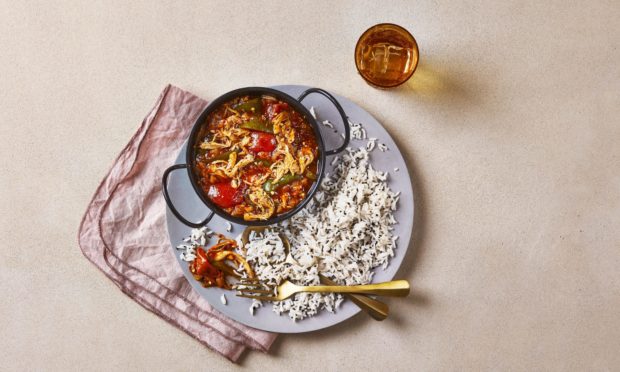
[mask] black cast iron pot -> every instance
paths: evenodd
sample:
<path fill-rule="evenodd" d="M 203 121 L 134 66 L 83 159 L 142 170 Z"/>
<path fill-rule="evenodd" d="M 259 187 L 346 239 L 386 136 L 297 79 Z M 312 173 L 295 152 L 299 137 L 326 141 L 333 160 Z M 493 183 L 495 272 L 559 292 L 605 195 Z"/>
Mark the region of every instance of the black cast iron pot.
<path fill-rule="evenodd" d="M 254 226 L 262 226 L 274 224 L 289 218 L 304 208 L 316 192 L 325 172 L 326 157 L 343 151 L 348 145 L 350 138 L 350 129 L 346 115 L 342 107 L 332 95 L 326 91 L 318 88 L 311 88 L 303 92 L 297 99 L 285 93 L 274 89 L 262 87 L 247 87 L 234 90 L 222 95 L 209 104 L 195 122 L 188 140 L 186 155 L 186 163 L 173 165 L 164 172 L 162 180 L 163 184 L 163 194 L 166 202 L 172 213 L 182 222 L 191 227 L 198 228 L 206 225 L 212 218 L 216 214 L 227 220 L 238 224 Z M 317 178 L 304 199 L 295 208 L 267 220 L 261 220 L 247 221 L 242 218 L 232 216 L 213 203 L 199 185 L 194 171 L 196 155 L 197 141 L 201 140 L 200 135 L 201 129 L 209 115 L 223 104 L 237 97 L 249 95 L 254 96 L 269 95 L 287 103 L 310 123 L 316 137 L 319 150 L 319 154 Z M 305 97 L 312 93 L 317 93 L 326 97 L 338 110 L 343 122 L 345 138 L 341 146 L 332 150 L 326 150 L 319 128 L 318 122 L 301 103 Z M 196 193 L 212 212 L 202 221 L 197 223 L 189 221 L 181 215 L 172 202 L 167 189 L 168 179 L 171 172 L 179 169 L 186 169 L 192 185 Z"/>

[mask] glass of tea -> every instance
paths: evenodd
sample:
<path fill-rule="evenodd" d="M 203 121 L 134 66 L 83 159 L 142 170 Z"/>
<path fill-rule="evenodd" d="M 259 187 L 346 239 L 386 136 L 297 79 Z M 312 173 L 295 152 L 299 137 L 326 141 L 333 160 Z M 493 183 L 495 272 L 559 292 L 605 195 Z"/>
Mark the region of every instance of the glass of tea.
<path fill-rule="evenodd" d="M 416 40 L 408 31 L 400 26 L 389 23 L 382 23 L 371 27 L 360 36 L 355 49 L 355 61 L 358 72 L 369 84 L 379 88 L 388 88 L 395 87 L 404 83 L 412 76 L 418 64 L 419 52 Z"/>

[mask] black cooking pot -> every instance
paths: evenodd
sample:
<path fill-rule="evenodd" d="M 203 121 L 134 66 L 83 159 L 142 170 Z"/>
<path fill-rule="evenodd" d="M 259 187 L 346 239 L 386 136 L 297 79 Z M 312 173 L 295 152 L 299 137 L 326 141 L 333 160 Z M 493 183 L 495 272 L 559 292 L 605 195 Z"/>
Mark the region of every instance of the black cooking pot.
<path fill-rule="evenodd" d="M 172 213 L 182 222 L 191 227 L 198 228 L 204 226 L 211 220 L 215 213 L 228 221 L 244 225 L 259 226 L 274 224 L 289 218 L 304 208 L 316 192 L 325 172 L 326 156 L 334 155 L 344 150 L 348 145 L 350 138 L 350 130 L 346 114 L 341 106 L 331 94 L 324 90 L 317 88 L 311 88 L 303 92 L 297 99 L 285 93 L 274 89 L 262 87 L 247 87 L 231 91 L 217 98 L 208 105 L 196 121 L 189 137 L 186 152 L 186 163 L 173 165 L 164 172 L 162 180 L 163 184 L 163 194 L 166 202 Z M 269 95 L 287 103 L 310 123 L 316 137 L 319 150 L 318 169 L 317 178 L 304 199 L 295 208 L 267 220 L 261 220 L 247 221 L 242 218 L 232 216 L 213 203 L 199 185 L 196 174 L 193 170 L 195 166 L 197 143 L 200 139 L 202 125 L 207 125 L 206 121 L 209 115 L 223 104 L 237 97 L 249 95 L 254 96 Z M 325 150 L 324 142 L 320 132 L 318 122 L 301 103 L 305 97 L 312 93 L 317 93 L 322 95 L 332 102 L 337 109 L 342 119 L 344 128 L 344 141 L 341 146 L 333 150 Z M 174 206 L 171 200 L 167 189 L 168 179 L 171 172 L 180 169 L 186 169 L 193 188 L 202 201 L 208 206 L 211 212 L 203 221 L 196 223 L 189 221 L 182 216 Z"/>

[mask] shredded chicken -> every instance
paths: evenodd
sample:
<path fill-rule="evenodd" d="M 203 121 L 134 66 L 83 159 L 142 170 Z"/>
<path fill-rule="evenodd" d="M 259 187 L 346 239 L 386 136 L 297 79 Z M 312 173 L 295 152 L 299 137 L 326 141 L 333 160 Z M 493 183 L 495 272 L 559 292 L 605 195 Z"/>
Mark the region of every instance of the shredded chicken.
<path fill-rule="evenodd" d="M 298 149 L 297 155 L 299 163 L 300 173 L 304 173 L 305 170 L 308 165 L 311 164 L 314 159 L 314 156 L 312 152 L 309 148 L 305 147 L 299 150 Z"/>
<path fill-rule="evenodd" d="M 246 154 L 241 160 L 237 161 L 238 155 L 236 152 L 231 152 L 229 156 L 228 161 L 222 160 L 218 160 L 214 161 L 209 164 L 209 171 L 214 174 L 227 177 L 233 179 L 238 178 L 238 174 L 241 169 L 254 161 L 254 156 L 250 154 Z"/>
<path fill-rule="evenodd" d="M 291 122 L 289 118 L 289 113 L 285 111 L 275 116 L 273 120 L 274 133 L 276 137 L 280 143 L 286 143 L 281 139 L 283 138 L 290 143 L 294 142 L 295 136 L 295 131 L 292 126 Z"/>
<path fill-rule="evenodd" d="M 275 203 L 271 198 L 262 188 L 258 187 L 250 190 L 249 196 L 250 200 L 256 207 L 254 212 L 247 212 L 243 215 L 245 220 L 263 220 L 267 219 L 272 216 L 275 211 Z"/>
<path fill-rule="evenodd" d="M 266 173 L 262 174 L 255 174 L 250 176 L 243 180 L 243 181 L 246 185 L 258 187 L 262 187 L 262 186 L 266 180 L 270 177 L 270 173 Z"/>
<path fill-rule="evenodd" d="M 299 164 L 295 158 L 291 153 L 287 144 L 283 143 L 279 143 L 277 147 L 273 153 L 283 157 L 271 166 L 272 174 L 274 178 L 274 182 L 276 182 L 283 176 L 288 173 L 295 174 L 300 174 L 300 168 Z"/>
<path fill-rule="evenodd" d="M 232 152 L 229 157 L 229 160 L 226 169 L 224 169 L 224 173 L 227 177 L 232 178 L 236 176 L 240 169 L 254 161 L 254 155 L 248 154 L 238 162 L 236 162 L 237 158 L 237 152 Z"/>
<path fill-rule="evenodd" d="M 272 121 L 273 125 L 274 134 L 280 134 L 283 130 L 284 127 L 288 122 L 289 115 L 288 112 L 281 112 L 274 117 Z"/>
<path fill-rule="evenodd" d="M 224 137 L 223 142 L 216 142 L 217 138 L 214 138 L 214 140 L 209 142 L 206 141 L 200 144 L 200 148 L 205 150 L 209 150 L 223 148 L 228 148 L 230 147 L 232 143 L 230 139 L 229 138 L 225 138 Z"/>
<path fill-rule="evenodd" d="M 288 168 L 287 168 L 285 163 L 284 160 L 279 160 L 274 163 L 270 167 L 273 178 L 273 182 L 277 182 L 279 180 L 288 172 Z"/>

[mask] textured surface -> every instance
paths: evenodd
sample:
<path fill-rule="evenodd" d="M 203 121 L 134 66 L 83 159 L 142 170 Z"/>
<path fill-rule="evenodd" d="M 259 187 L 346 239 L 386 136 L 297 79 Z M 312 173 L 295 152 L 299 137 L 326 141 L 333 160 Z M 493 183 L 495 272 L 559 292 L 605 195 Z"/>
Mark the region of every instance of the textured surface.
<path fill-rule="evenodd" d="M 315 2 L 308 8 L 285 2 L 256 6 L 198 1 L 187 4 L 138 2 L 6 2 L 0 15 L 0 156 L 1 301 L 0 306 L 0 357 L 4 369 L 179 370 L 234 368 L 229 362 L 135 304 L 87 262 L 77 247 L 76 234 L 81 216 L 98 183 L 163 88 L 169 81 L 207 99 L 239 86 L 291 83 L 320 86 L 351 98 L 372 113 L 398 141 L 416 181 L 416 225 L 410 254 L 401 274 L 413 283 L 412 297 L 390 301 L 393 318 L 379 324 L 361 316 L 321 333 L 278 338 L 271 354 L 248 353 L 238 368 L 267 370 L 329 367 L 397 370 L 512 369 L 612 370 L 620 366 L 620 269 L 620 90 L 620 7 L 615 1 L 575 2 L 438 2 L 392 3 L 388 9 L 377 2 Z M 370 25 L 384 21 L 399 23 L 416 35 L 421 51 L 420 67 L 409 84 L 390 92 L 369 88 L 356 73 L 352 53 L 357 37 Z"/>

